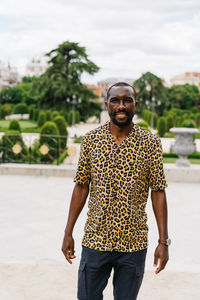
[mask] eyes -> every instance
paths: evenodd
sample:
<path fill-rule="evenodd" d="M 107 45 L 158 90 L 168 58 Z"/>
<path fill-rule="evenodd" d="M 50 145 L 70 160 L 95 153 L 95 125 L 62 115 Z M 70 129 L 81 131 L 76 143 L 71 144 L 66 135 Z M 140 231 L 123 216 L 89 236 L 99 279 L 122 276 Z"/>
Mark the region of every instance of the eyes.
<path fill-rule="evenodd" d="M 134 103 L 134 99 L 133 99 L 129 97 L 126 98 L 122 100 L 124 105 L 129 104 L 130 104 Z M 111 98 L 110 101 L 111 104 L 116 105 L 120 104 L 121 100 L 117 98 Z"/>

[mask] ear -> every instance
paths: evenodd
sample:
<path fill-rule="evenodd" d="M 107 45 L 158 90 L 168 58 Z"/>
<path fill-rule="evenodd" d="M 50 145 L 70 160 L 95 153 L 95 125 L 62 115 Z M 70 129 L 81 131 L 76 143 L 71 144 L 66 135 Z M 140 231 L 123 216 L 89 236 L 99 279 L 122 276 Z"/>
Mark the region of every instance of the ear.
<path fill-rule="evenodd" d="M 138 102 L 136 100 L 135 105 L 135 111 L 138 105 Z"/>
<path fill-rule="evenodd" d="M 108 103 L 106 99 L 105 104 L 107 111 L 108 109 Z"/>

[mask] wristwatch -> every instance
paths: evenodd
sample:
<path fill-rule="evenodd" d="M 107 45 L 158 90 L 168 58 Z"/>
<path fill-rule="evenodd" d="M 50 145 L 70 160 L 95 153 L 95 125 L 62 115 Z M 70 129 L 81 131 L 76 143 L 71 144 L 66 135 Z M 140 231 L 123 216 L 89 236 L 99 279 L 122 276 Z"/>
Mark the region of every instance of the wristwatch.
<path fill-rule="evenodd" d="M 171 239 L 169 238 L 167 239 L 162 240 L 160 239 L 159 238 L 158 243 L 161 244 L 168 246 L 171 244 Z"/>

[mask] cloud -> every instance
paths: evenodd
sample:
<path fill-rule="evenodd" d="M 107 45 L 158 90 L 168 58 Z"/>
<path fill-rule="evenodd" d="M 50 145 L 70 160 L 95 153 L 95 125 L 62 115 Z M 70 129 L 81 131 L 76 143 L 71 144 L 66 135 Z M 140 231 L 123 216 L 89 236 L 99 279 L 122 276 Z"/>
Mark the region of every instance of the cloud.
<path fill-rule="evenodd" d="M 200 70 L 199 38 L 200 18 L 200 0 L 169 0 L 165 2 L 154 0 L 150 1 L 146 0 L 137 1 L 127 0 L 123 1 L 119 0 L 111 1 L 103 0 L 99 1 L 87 0 L 83 1 L 79 0 L 56 0 L 34 0 L 24 1 L 2 0 L 0 16 L 0 60 L 6 61 L 9 59 L 23 72 L 27 63 L 33 56 L 48 52 L 59 44 L 66 40 L 75 41 L 86 47 L 90 57 L 102 69 L 95 77 L 87 76 L 83 77 L 92 81 L 107 77 L 112 77 L 117 75 L 127 77 L 139 77 L 142 72 L 151 71 L 162 77 L 168 78 L 172 75 L 186 71 L 193 71 Z"/>

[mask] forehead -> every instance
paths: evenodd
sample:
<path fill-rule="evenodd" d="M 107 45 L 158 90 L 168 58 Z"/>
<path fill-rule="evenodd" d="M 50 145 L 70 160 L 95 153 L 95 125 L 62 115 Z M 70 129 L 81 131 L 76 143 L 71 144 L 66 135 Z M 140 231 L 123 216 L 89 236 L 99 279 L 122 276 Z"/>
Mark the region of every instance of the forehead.
<path fill-rule="evenodd" d="M 113 86 L 109 92 L 109 98 L 114 97 L 122 97 L 127 96 L 125 97 L 130 97 L 134 98 L 134 93 L 132 88 L 128 86 L 114 86 L 114 88 Z"/>

